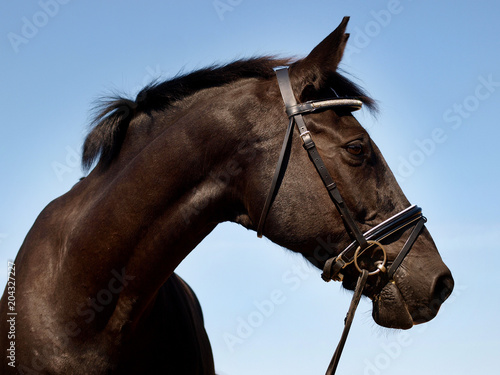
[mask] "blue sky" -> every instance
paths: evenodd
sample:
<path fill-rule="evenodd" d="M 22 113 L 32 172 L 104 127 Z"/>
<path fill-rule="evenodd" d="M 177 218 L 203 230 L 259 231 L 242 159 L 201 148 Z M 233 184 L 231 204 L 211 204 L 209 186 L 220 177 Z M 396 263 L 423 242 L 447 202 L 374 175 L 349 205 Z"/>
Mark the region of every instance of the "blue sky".
<path fill-rule="evenodd" d="M 78 160 L 93 101 L 116 90 L 133 97 L 142 86 L 156 78 L 166 78 L 211 64 L 255 55 L 268 54 L 304 56 L 338 25 L 344 15 L 352 16 L 348 28 L 351 38 L 342 67 L 379 102 L 381 113 L 374 119 L 367 111 L 355 114 L 377 143 L 411 202 L 421 206 L 429 220 L 427 225 L 455 278 L 456 289 L 435 320 L 407 331 L 390 331 L 376 327 L 371 318 L 371 303 L 362 300 L 338 371 L 344 373 L 371 374 L 444 374 L 492 373 L 497 367 L 500 331 L 497 315 L 499 307 L 497 257 L 500 250 L 498 124 L 498 105 L 500 97 L 500 4 L 495 1 L 338 1 L 255 1 L 245 0 L 147 1 L 113 1 L 45 0 L 1 3 L 0 8 L 0 102 L 3 108 L 0 129 L 0 282 L 5 285 L 7 261 L 13 258 L 37 215 L 49 201 L 64 193 L 83 175 Z M 219 374 L 319 374 L 325 371 L 341 331 L 351 293 L 342 291 L 339 284 L 327 283 L 299 257 L 233 224 L 222 224 L 178 267 L 178 272 L 194 288 L 202 304 Z M 236 345 L 227 343 L 227 335 L 237 335 L 250 320 L 254 325 Z"/>

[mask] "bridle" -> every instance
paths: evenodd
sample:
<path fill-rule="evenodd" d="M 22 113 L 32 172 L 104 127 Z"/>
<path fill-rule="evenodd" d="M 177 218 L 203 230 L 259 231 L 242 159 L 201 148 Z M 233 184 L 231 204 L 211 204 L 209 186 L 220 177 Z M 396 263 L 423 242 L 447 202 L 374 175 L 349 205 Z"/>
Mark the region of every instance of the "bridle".
<path fill-rule="evenodd" d="M 321 277 L 326 281 L 334 280 L 341 281 L 344 276 L 343 271 L 349 266 L 354 265 L 359 272 L 359 276 L 351 303 L 345 321 L 344 331 L 325 375 L 331 375 L 335 373 L 354 315 L 368 277 L 380 272 L 387 273 L 387 278 L 391 280 L 419 235 L 426 221 L 420 208 L 413 205 L 391 217 L 367 231 L 362 233 L 345 204 L 337 187 L 318 151 L 302 115 L 321 110 L 334 109 L 350 112 L 361 109 L 362 101 L 355 98 L 335 98 L 298 103 L 293 93 L 287 67 L 280 67 L 275 70 L 279 86 L 289 119 L 289 123 L 269 192 L 264 205 L 257 228 L 257 236 L 262 237 L 265 222 L 273 202 L 277 194 L 287 167 L 289 158 L 294 124 L 296 125 L 303 142 L 303 146 L 307 151 L 327 190 L 330 197 L 341 217 L 345 227 L 353 242 L 338 255 L 326 260 Z M 393 234 L 403 231 L 412 226 L 414 227 L 399 253 L 386 269 L 388 264 L 387 253 L 381 242 Z M 375 261 L 373 270 L 364 269 L 359 265 L 358 259 L 371 248 L 374 252 L 382 252 L 382 260 Z"/>

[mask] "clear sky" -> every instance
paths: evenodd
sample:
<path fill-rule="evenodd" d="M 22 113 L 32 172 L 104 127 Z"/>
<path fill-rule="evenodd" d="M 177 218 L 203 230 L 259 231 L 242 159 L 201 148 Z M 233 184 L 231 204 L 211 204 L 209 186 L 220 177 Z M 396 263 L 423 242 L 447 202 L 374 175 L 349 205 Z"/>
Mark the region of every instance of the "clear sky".
<path fill-rule="evenodd" d="M 371 303 L 362 300 L 338 372 L 349 374 L 490 374 L 497 370 L 500 345 L 498 274 L 498 254 L 500 250 L 499 182 L 500 22 L 500 2 L 491 0 L 478 2 L 458 0 L 428 1 L 392 0 L 375 1 L 213 0 L 173 1 L 113 1 L 45 0 L 1 3 L 0 8 L 0 176 L 0 282 L 4 288 L 8 259 L 13 259 L 36 216 L 50 200 L 64 193 L 83 175 L 78 160 L 93 101 L 115 90 L 133 97 L 142 86 L 156 78 L 166 78 L 211 64 L 255 55 L 268 54 L 304 56 L 338 25 L 344 15 L 352 16 L 348 28 L 351 38 L 342 66 L 379 101 L 381 112 L 376 119 L 366 112 L 355 114 L 377 143 L 411 202 L 423 207 L 429 227 L 442 256 L 454 274 L 456 289 L 435 320 L 407 331 L 391 331 L 377 327 L 371 319 Z M 218 371 L 220 375 L 275 374 L 324 374 L 342 329 L 342 323 L 351 294 L 341 290 L 340 284 L 326 283 L 301 258 L 234 224 L 220 225 L 179 267 L 177 271 L 193 288 L 201 301 Z M 260 310 L 265 301 L 274 298 L 274 304 L 264 315 Z M 239 335 L 240 341 L 228 344 L 227 335 Z M 250 322 L 255 326 L 243 333 L 241 326 Z"/>

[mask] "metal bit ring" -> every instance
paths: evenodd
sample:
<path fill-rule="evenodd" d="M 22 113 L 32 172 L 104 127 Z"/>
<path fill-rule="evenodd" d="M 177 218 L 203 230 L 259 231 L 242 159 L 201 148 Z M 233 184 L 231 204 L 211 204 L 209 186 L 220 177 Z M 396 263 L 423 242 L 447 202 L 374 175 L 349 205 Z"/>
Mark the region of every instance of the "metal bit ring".
<path fill-rule="evenodd" d="M 367 240 L 368 245 L 369 244 L 368 248 L 372 245 L 376 246 L 383 251 L 383 260 L 380 264 L 380 260 L 377 265 L 377 269 L 367 274 L 370 276 L 374 275 L 380 272 L 384 272 L 387 259 L 387 255 L 386 251 L 384 247 L 380 242 L 373 240 Z M 354 262 L 355 266 L 359 272 L 362 272 L 362 270 L 359 266 L 357 260 L 361 248 L 362 247 L 358 246 L 354 254 Z"/>

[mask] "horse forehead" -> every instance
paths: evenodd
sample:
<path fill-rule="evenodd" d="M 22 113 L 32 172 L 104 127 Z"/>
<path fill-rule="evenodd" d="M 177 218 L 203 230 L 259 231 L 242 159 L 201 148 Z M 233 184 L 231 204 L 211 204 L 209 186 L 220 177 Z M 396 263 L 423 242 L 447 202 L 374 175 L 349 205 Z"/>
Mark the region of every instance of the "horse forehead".
<path fill-rule="evenodd" d="M 316 130 L 334 135 L 339 138 L 349 138 L 359 136 L 368 136 L 366 129 L 361 124 L 350 112 L 346 112 L 330 110 L 319 113 L 310 115 L 311 120 L 310 123 L 312 131 Z"/>

